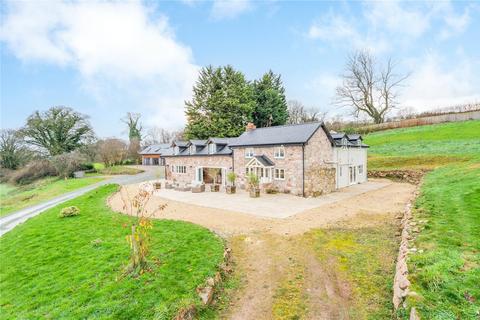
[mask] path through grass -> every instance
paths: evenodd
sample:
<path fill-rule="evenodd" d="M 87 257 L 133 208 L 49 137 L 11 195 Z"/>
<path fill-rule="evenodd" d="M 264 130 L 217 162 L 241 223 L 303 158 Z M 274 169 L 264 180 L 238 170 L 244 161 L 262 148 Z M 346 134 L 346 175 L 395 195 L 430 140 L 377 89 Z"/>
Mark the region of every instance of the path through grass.
<path fill-rule="evenodd" d="M 184 304 L 199 303 L 195 290 L 208 276 L 212 276 L 223 257 L 223 243 L 221 239 L 202 227 L 184 222 L 163 220 L 153 222 L 150 261 L 157 261 L 152 272 L 142 275 L 139 279 L 128 278 L 118 279 L 129 258 L 129 247 L 125 237 L 130 232 L 126 226 L 132 218 L 111 211 L 105 204 L 106 198 L 118 189 L 116 185 L 108 185 L 49 210 L 17 227 L 0 238 L 0 259 L 1 263 L 0 274 L 0 319 L 66 319 L 171 319 L 176 310 Z M 68 218 L 58 218 L 60 208 L 70 205 L 78 206 L 81 212 L 79 216 Z"/>

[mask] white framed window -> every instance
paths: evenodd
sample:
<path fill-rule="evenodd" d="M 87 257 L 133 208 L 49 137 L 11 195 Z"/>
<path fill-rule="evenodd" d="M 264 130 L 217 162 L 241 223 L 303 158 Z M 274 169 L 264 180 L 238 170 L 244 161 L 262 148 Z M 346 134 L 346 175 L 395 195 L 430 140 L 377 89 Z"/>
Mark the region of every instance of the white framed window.
<path fill-rule="evenodd" d="M 277 180 L 285 180 L 285 171 L 286 170 L 282 169 L 275 168 L 274 173 L 274 179 Z"/>
<path fill-rule="evenodd" d="M 186 166 L 182 165 L 178 165 L 176 166 L 175 167 L 175 172 L 178 173 L 186 173 Z M 173 170 L 173 167 L 172 168 Z"/>
<path fill-rule="evenodd" d="M 279 146 L 281 147 L 275 147 L 274 152 L 274 158 L 278 159 L 282 159 L 285 158 L 285 150 L 284 146 Z"/>
<path fill-rule="evenodd" d="M 216 147 L 214 143 L 210 143 L 208 146 L 208 153 L 211 154 L 215 153 L 216 151 Z"/>
<path fill-rule="evenodd" d="M 363 165 L 359 165 L 358 168 L 358 174 L 363 174 Z"/>
<path fill-rule="evenodd" d="M 254 155 L 254 149 L 252 148 L 246 148 L 245 151 L 245 158 L 252 158 Z"/>

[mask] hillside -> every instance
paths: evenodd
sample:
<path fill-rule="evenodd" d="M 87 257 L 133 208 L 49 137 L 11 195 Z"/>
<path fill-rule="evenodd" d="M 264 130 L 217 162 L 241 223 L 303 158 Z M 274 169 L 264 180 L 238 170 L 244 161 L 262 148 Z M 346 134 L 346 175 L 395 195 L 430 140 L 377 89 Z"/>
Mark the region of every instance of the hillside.
<path fill-rule="evenodd" d="M 369 134 L 365 136 L 365 143 L 370 146 L 369 153 L 369 170 L 396 169 L 432 169 L 445 164 L 457 162 L 464 162 L 480 157 L 480 120 L 460 122 L 389 130 Z"/>
<path fill-rule="evenodd" d="M 369 170 L 434 169 L 426 175 L 413 211 L 413 225 L 419 226 L 420 234 L 409 244 L 414 250 L 409 256 L 409 279 L 412 284 L 410 288 L 412 293 L 407 298 L 407 306 L 416 308 L 422 319 L 477 319 L 480 312 L 480 291 L 478 284 L 480 277 L 480 223 L 480 136 L 480 121 L 469 121 L 411 128 L 390 130 L 371 134 L 366 137 L 365 142 L 371 146 L 369 154 Z M 399 319 L 408 319 L 408 314 L 399 313 Z"/>

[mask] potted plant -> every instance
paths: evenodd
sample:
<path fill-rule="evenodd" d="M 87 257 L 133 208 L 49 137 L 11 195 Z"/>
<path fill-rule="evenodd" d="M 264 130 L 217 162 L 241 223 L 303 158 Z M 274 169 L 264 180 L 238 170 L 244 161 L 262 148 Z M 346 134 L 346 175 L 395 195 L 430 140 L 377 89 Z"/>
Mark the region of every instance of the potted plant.
<path fill-rule="evenodd" d="M 255 198 L 259 197 L 260 195 L 259 180 L 258 176 L 252 173 L 247 176 L 247 178 L 249 186 L 249 193 L 250 197 Z"/>
<path fill-rule="evenodd" d="M 220 185 L 214 182 L 214 183 L 210 185 L 210 188 L 211 192 L 219 192 L 220 188 Z"/>
<path fill-rule="evenodd" d="M 236 192 L 235 179 L 236 181 L 236 174 L 233 172 L 229 172 L 227 175 L 227 179 L 230 184 L 230 185 L 227 186 L 226 189 L 227 194 L 235 194 Z"/>
<path fill-rule="evenodd" d="M 161 172 L 160 169 L 157 169 L 155 173 L 157 179 L 154 183 L 155 190 L 156 189 L 161 189 L 161 184 L 160 179 L 162 175 L 161 176 Z"/>

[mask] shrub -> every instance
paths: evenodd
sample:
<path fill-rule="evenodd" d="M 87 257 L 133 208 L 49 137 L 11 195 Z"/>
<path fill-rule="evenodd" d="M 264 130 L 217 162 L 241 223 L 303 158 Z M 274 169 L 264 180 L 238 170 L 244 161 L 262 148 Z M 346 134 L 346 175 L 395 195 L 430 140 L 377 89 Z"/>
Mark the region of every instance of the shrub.
<path fill-rule="evenodd" d="M 65 207 L 61 209 L 59 217 L 63 217 L 62 218 L 66 217 L 70 217 L 79 215 L 80 211 L 81 210 L 77 207 L 75 206 L 71 206 L 69 207 Z"/>
<path fill-rule="evenodd" d="M 59 176 L 66 179 L 67 178 L 73 176 L 73 172 L 80 170 L 81 164 L 81 160 L 79 155 L 74 153 L 66 153 L 52 157 L 51 161 L 57 172 Z"/>
<path fill-rule="evenodd" d="M 234 172 L 230 172 L 227 174 L 227 178 L 228 182 L 229 182 L 233 185 L 235 185 L 236 178 L 236 174 Z"/>
<path fill-rule="evenodd" d="M 0 183 L 5 183 L 9 182 L 12 176 L 15 171 L 5 168 L 0 168 Z"/>
<path fill-rule="evenodd" d="M 11 181 L 16 184 L 22 184 L 20 185 L 28 184 L 36 180 L 49 176 L 56 176 L 57 172 L 55 168 L 50 161 L 46 160 L 36 160 L 31 162 L 26 166 L 16 171 L 12 174 Z"/>
<path fill-rule="evenodd" d="M 274 187 L 269 187 L 271 188 L 266 188 L 265 191 L 267 194 L 277 194 L 279 192 L 278 189 L 277 189 Z"/>
<path fill-rule="evenodd" d="M 258 176 L 256 174 L 252 173 L 251 173 L 247 175 L 247 179 L 248 183 L 251 188 L 258 188 L 260 180 Z"/>
<path fill-rule="evenodd" d="M 94 170 L 94 166 L 93 163 L 82 163 L 78 166 L 78 170 L 87 171 L 89 171 Z"/>

